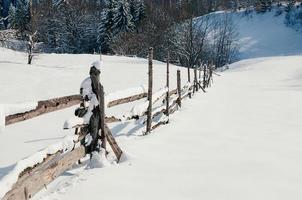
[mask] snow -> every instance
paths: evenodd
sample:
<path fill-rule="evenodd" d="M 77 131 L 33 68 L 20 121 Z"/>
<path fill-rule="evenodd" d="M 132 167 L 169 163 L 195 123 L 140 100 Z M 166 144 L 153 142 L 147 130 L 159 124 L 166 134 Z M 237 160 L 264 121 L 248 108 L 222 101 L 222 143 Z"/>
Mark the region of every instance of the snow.
<path fill-rule="evenodd" d="M 272 8 L 272 11 L 260 14 L 253 12 L 247 16 L 244 15 L 244 11 L 236 12 L 216 12 L 210 15 L 218 18 L 226 14 L 232 16 L 234 23 L 235 27 L 238 31 L 237 41 L 239 48 L 239 52 L 238 59 L 256 58 L 261 57 L 279 56 L 298 55 L 302 55 L 302 34 L 292 28 L 285 26 L 285 12 L 279 16 L 275 16 L 277 10 Z"/>
<path fill-rule="evenodd" d="M 0 134 L 2 132 L 5 126 L 5 111 L 3 105 L 0 105 Z"/>
<path fill-rule="evenodd" d="M 302 56 L 292 56 L 290 57 L 276 57 L 246 60 L 230 65 L 230 70 L 221 73 L 220 77 L 215 77 L 213 87 L 209 89 L 206 94 L 201 92 L 195 95 L 189 100 L 184 101 L 181 111 L 171 116 L 169 124 L 153 131 L 151 135 L 134 139 L 124 139 L 123 135 L 128 133 L 127 127 L 119 130 L 118 142 L 128 158 L 118 165 L 99 169 L 85 170 L 83 165 L 69 171 L 72 176 L 62 176 L 37 195 L 33 200 L 48 200 L 57 199 L 66 200 L 91 199 L 99 197 L 106 199 L 176 199 L 226 199 L 239 200 L 243 199 L 276 200 L 288 199 L 297 200 L 302 198 L 301 186 L 302 182 L 301 169 L 302 165 L 301 152 L 302 108 L 300 104 L 302 100 Z M 112 130 L 116 131 L 113 124 Z"/>
<path fill-rule="evenodd" d="M 101 198 L 106 199 L 147 199 L 233 199 L 281 200 L 285 199 L 298 200 L 302 198 L 301 184 L 302 152 L 301 122 L 302 114 L 302 56 L 286 56 L 302 54 L 302 35 L 284 25 L 282 16 L 274 18 L 274 11 L 259 15 L 252 14 L 250 18 L 243 17 L 241 13 L 231 13 L 239 29 L 240 58 L 252 58 L 229 65 L 227 70 L 214 77 L 214 84 L 206 93 L 200 92 L 191 99 L 183 101 L 181 110 L 170 116 L 169 124 L 153 131 L 149 136 L 140 137 L 145 130 L 144 119 L 118 122 L 108 125 L 124 153 L 122 162 L 117 165 L 110 163 L 101 163 L 101 168 L 93 168 L 97 163 L 90 163 L 86 160 L 62 175 L 33 198 L 33 200 L 73 200 Z M 90 63 L 98 59 L 100 55 L 68 55 L 44 54 L 34 57 L 34 64 L 30 66 L 26 65 L 26 55 L 0 47 L 0 104 L 17 104 L 79 93 L 80 82 L 88 76 Z M 55 152 L 59 149 L 70 149 L 75 136 L 72 130 L 62 130 L 62 122 L 72 116 L 76 107 L 51 113 L 6 127 L 1 136 L 0 145 L 0 197 L 13 185 L 17 176 L 25 167 L 41 161 L 47 152 Z M 106 101 L 144 92 L 146 87 L 136 87 L 147 83 L 147 60 L 143 59 L 112 56 L 103 56 L 104 65 L 101 74 L 101 79 L 107 95 Z M 154 91 L 160 90 L 165 84 L 165 64 L 154 61 Z M 126 113 L 136 105 L 143 106 L 138 111 L 145 110 L 145 99 L 107 109 L 106 115 Z M 171 90 L 176 88 L 176 67 L 171 65 Z M 0 123 L 3 124 L 7 107 L 0 106 Z M 182 71 L 182 80 L 186 80 L 186 69 Z M 71 120 L 66 126 L 70 127 L 77 122 Z M 159 101 L 154 110 L 159 111 L 161 105 Z M 164 115 L 155 120 L 166 120 Z"/>
<path fill-rule="evenodd" d="M 0 133 L 3 132 L 5 125 L 5 116 L 13 115 L 15 114 L 22 113 L 35 109 L 38 105 L 38 103 L 36 102 L 26 102 L 28 103 L 10 104 L 0 104 Z"/>
<path fill-rule="evenodd" d="M 95 55 L 41 54 L 33 58 L 33 65 L 26 65 L 26 54 L 2 48 L 0 48 L 0 123 L 4 126 L 6 113 L 13 114 L 16 112 L 24 112 L 35 108 L 38 101 L 68 95 L 78 94 L 82 80 L 89 76 L 90 64 L 95 60 L 99 59 L 99 55 Z M 5 187 L 0 187 L 2 195 L 16 179 L 6 177 L 14 177 L 23 168 L 34 163 L 40 159 L 32 159 L 21 162 L 24 158 L 33 155 L 46 147 L 57 143 L 61 143 L 64 137 L 74 136 L 74 130 L 63 130 L 63 125 L 65 120 L 73 116 L 76 106 L 64 110 L 50 113 L 28 120 L 8 126 L 2 130 L 0 145 L 0 181 Z M 146 92 L 146 87 L 142 85 L 147 83 L 148 63 L 146 59 L 121 57 L 115 56 L 102 56 L 105 64 L 102 69 L 101 80 L 106 93 L 106 102 L 144 92 Z M 166 64 L 160 62 L 154 61 L 154 89 L 157 90 L 165 85 L 165 80 Z M 107 109 L 105 113 L 119 112 L 131 109 L 133 104 L 119 106 Z M 179 68 L 171 64 L 171 86 L 176 89 L 176 70 Z M 65 125 L 69 127 L 76 122 L 71 120 Z M 183 73 L 183 79 L 185 79 L 185 73 Z M 34 102 L 32 103 L 22 103 L 24 102 Z M 24 164 L 16 164 L 20 162 Z"/>
<path fill-rule="evenodd" d="M 82 118 L 76 117 L 78 116 L 74 116 L 70 118 L 64 122 L 63 129 L 71 129 L 78 125 L 80 125 L 84 124 L 84 119 Z"/>
<path fill-rule="evenodd" d="M 101 67 L 103 66 L 103 62 L 99 61 L 94 61 L 91 65 L 91 67 L 94 67 L 100 71 L 101 71 Z"/>
<path fill-rule="evenodd" d="M 61 141 L 48 147 L 47 148 L 36 153 L 26 158 L 19 161 L 15 164 L 10 172 L 1 179 L 0 184 L 0 198 L 2 198 L 6 193 L 6 192 L 10 190 L 13 185 L 18 179 L 19 174 L 25 169 L 39 163 L 43 162 L 43 160 L 48 156 L 46 155 L 50 155 L 54 154 L 60 150 L 64 152 L 66 152 L 71 151 L 74 147 L 74 141 L 76 141 L 78 137 L 78 136 L 74 135 L 72 136 L 67 136 Z"/>
<path fill-rule="evenodd" d="M 125 119 L 130 118 L 134 116 L 141 116 L 145 113 L 146 113 L 149 106 L 149 101 L 145 100 L 145 102 L 144 103 L 135 105 L 131 110 L 131 112 L 127 115 L 125 115 Z M 152 94 L 152 104 L 153 104 L 161 98 L 167 93 L 168 89 L 169 88 L 165 87 L 160 89 L 159 90 Z"/>
<path fill-rule="evenodd" d="M 105 105 L 108 105 L 109 102 L 120 99 L 126 98 L 131 96 L 138 95 L 143 93 L 147 93 L 148 90 L 146 85 L 142 85 L 138 87 L 134 87 L 118 91 L 105 95 Z"/>

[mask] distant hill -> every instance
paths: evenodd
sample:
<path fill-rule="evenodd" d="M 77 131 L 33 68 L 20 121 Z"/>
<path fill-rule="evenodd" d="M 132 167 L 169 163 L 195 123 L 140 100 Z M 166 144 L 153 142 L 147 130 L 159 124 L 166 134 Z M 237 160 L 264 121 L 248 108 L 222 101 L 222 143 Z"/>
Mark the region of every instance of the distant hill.
<path fill-rule="evenodd" d="M 285 14 L 284 12 L 277 16 L 276 15 L 276 9 L 274 9 L 269 12 L 261 13 L 253 12 L 248 15 L 244 15 L 244 11 L 238 12 L 231 12 L 226 14 L 233 16 L 232 17 L 235 25 L 238 31 L 238 37 L 239 53 L 238 58 L 241 59 L 263 57 L 275 56 L 302 55 L 302 33 L 298 31 L 293 28 L 289 27 L 285 24 Z M 217 12 L 210 15 L 216 15 L 216 17 L 222 16 L 226 12 Z"/>

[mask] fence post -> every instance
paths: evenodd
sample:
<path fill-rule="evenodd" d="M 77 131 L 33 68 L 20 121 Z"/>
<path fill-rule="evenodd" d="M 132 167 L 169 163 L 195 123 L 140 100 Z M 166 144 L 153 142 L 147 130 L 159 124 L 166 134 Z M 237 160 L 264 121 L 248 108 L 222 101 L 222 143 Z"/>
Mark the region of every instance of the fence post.
<path fill-rule="evenodd" d="M 148 61 L 148 98 L 149 104 L 147 114 L 146 134 L 150 133 L 152 124 L 152 102 L 153 78 L 153 48 L 151 47 L 149 48 Z"/>
<path fill-rule="evenodd" d="M 201 67 L 199 67 L 199 79 L 198 81 L 199 85 L 200 90 L 201 88 Z"/>
<path fill-rule="evenodd" d="M 206 74 L 207 76 L 206 69 L 207 71 L 206 66 L 208 65 L 204 65 L 203 68 L 203 89 L 207 88 L 206 87 Z"/>
<path fill-rule="evenodd" d="M 168 118 L 168 123 L 169 121 L 169 107 L 170 101 L 169 103 L 170 96 L 169 91 L 170 93 L 169 84 L 169 72 L 170 74 L 169 70 L 170 54 L 169 50 L 168 52 L 167 59 L 167 64 L 166 79 L 166 85 L 168 89 L 166 96 L 166 115 Z"/>
<path fill-rule="evenodd" d="M 178 99 L 178 104 L 180 108 L 181 106 L 181 76 L 179 68 L 177 71 L 177 85 Z"/>
<path fill-rule="evenodd" d="M 188 81 L 190 84 L 191 80 L 191 76 L 190 67 L 187 68 L 188 77 Z M 192 98 L 192 96 L 190 88 L 189 89 L 189 98 Z"/>
<path fill-rule="evenodd" d="M 105 123 L 105 106 L 104 93 L 104 89 L 102 85 L 100 83 L 100 96 L 99 100 L 100 112 L 100 122 L 101 134 L 102 132 L 101 136 L 101 140 L 102 142 L 101 147 L 105 149 L 106 151 L 106 140 Z"/>
<path fill-rule="evenodd" d="M 197 75 L 197 69 L 195 65 L 194 72 L 194 85 L 195 89 L 194 89 L 197 93 L 198 91 L 199 87 L 198 89 Z"/>

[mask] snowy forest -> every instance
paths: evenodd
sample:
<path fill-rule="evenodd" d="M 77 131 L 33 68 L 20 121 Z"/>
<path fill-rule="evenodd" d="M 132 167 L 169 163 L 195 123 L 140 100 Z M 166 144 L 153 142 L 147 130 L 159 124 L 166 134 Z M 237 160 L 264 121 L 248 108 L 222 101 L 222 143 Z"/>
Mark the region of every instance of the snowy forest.
<path fill-rule="evenodd" d="M 281 1 L 269 0 L 190 0 L 183 1 L 172 0 L 71 0 L 0 0 L 1 12 L 0 29 L 14 30 L 12 36 L 19 40 L 32 41 L 37 51 L 59 53 L 93 53 L 114 54 L 131 56 L 146 57 L 148 47 L 152 46 L 155 50 L 155 58 L 164 61 L 167 50 L 171 51 L 171 60 L 176 64 L 192 68 L 205 63 L 212 63 L 219 67 L 236 60 L 237 46 L 236 42 L 237 36 L 236 26 L 230 17 L 210 18 L 208 14 L 215 11 L 224 10 L 234 11 L 242 9 L 248 14 L 249 10 L 254 9 L 261 14 L 272 9 L 272 5 L 281 5 Z M 302 10 L 292 12 L 296 1 L 288 1 L 285 10 L 288 25 L 302 26 Z"/>

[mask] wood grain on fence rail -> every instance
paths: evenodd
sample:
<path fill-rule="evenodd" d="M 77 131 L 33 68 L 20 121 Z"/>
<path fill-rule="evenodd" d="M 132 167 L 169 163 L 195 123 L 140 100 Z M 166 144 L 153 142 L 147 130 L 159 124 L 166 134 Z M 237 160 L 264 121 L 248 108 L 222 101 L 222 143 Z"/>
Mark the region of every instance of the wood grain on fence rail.
<path fill-rule="evenodd" d="M 60 175 L 70 168 L 80 159 L 85 156 L 85 150 L 84 146 L 81 146 L 65 154 L 61 154 L 57 155 L 57 154 L 50 160 L 45 161 L 38 165 L 37 169 L 33 172 L 23 178 L 19 178 L 17 182 L 14 185 L 12 189 L 8 192 L 6 194 L 1 200 L 27 200 L 38 192 L 45 187 Z"/>
<path fill-rule="evenodd" d="M 83 98 L 79 95 L 70 95 L 72 96 L 68 96 L 56 98 L 48 100 L 40 101 L 38 103 L 38 107 L 33 110 L 22 113 L 6 116 L 5 120 L 5 124 L 8 125 L 27 120 L 44 114 L 60 110 L 65 109 L 69 107 L 74 106 L 81 103 Z M 120 99 L 115 100 L 108 103 L 108 107 L 111 107 L 135 101 L 145 98 L 147 95 L 147 93 L 142 93 L 140 94 L 139 94 Z M 116 122 L 120 120 L 115 119 L 112 117 L 106 119 L 106 123 Z"/>
<path fill-rule="evenodd" d="M 67 96 L 43 101 L 39 101 L 36 109 L 23 113 L 16 114 L 7 116 L 5 119 L 5 124 L 8 125 L 18 122 L 30 119 L 41 115 L 47 113 L 59 110 L 76 105 L 80 103 L 82 99 L 80 95 L 74 95 L 70 96 Z"/>

